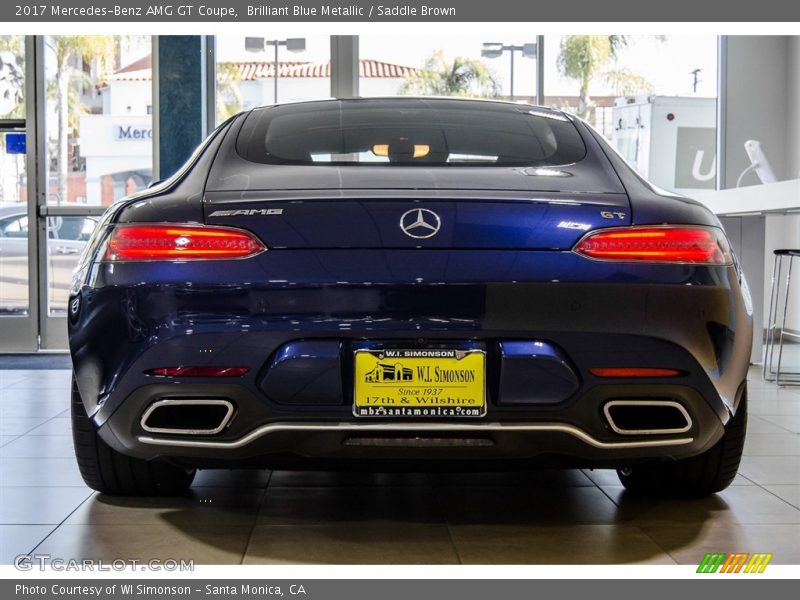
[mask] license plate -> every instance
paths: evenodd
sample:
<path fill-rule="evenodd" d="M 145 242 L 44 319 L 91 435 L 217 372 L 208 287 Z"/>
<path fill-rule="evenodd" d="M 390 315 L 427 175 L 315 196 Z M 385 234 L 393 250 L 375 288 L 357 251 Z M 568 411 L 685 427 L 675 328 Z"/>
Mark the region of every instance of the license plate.
<path fill-rule="evenodd" d="M 354 414 L 359 417 L 411 417 L 421 418 L 450 417 L 481 417 L 486 415 L 485 381 L 485 353 L 481 350 L 431 349 L 400 349 L 362 350 L 355 351 Z"/>

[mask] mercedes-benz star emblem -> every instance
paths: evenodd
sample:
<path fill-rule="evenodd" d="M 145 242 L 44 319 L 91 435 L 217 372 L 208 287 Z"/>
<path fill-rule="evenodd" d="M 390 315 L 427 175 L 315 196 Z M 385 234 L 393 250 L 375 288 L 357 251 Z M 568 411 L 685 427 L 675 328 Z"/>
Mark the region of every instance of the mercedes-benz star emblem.
<path fill-rule="evenodd" d="M 428 209 L 418 208 L 407 211 L 400 217 L 400 227 L 404 233 L 410 237 L 417 239 L 425 239 L 434 236 L 439 230 L 441 226 L 441 219 L 436 213 Z"/>

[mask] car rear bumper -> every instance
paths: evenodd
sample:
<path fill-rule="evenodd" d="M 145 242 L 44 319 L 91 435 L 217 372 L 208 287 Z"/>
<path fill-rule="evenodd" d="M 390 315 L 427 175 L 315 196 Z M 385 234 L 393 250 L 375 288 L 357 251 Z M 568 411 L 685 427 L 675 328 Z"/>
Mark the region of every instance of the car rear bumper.
<path fill-rule="evenodd" d="M 626 464 L 642 458 L 688 456 L 700 453 L 718 439 L 736 406 L 746 376 L 752 331 L 733 268 L 691 268 L 694 277 L 679 284 L 606 282 L 576 283 L 351 284 L 301 285 L 279 282 L 270 285 L 202 286 L 170 283 L 84 286 L 79 295 L 79 310 L 70 319 L 71 344 L 78 385 L 90 416 L 106 441 L 123 452 L 144 458 L 165 457 L 195 465 L 271 464 L 293 460 L 414 462 L 423 461 L 543 460 L 588 465 Z M 487 415 L 477 419 L 366 419 L 352 416 L 352 351 L 363 343 L 415 347 L 450 347 L 469 343 L 487 351 Z M 142 427 L 142 415 L 160 399 L 187 398 L 227 399 L 233 405 L 233 417 L 220 432 L 192 436 L 149 432 Z M 530 382 L 528 399 L 518 389 L 513 403 L 502 380 L 507 358 L 501 348 L 507 343 L 541 343 L 559 352 L 575 377 L 555 396 L 542 393 L 554 380 Z M 692 425 L 683 432 L 641 435 L 619 434 L 609 423 L 603 409 L 610 400 L 674 401 L 687 411 Z M 269 379 L 279 354 L 296 344 L 320 347 L 318 367 L 300 368 L 297 376 L 318 386 L 314 393 L 280 390 Z M 237 379 L 159 378 L 144 374 L 150 369 L 181 365 L 221 365 L 249 367 L 247 375 Z M 636 380 L 599 379 L 588 369 L 611 366 L 672 368 L 681 371 L 680 378 Z M 291 376 L 279 378 L 281 387 L 293 380 Z"/>
<path fill-rule="evenodd" d="M 680 458 L 700 453 L 715 443 L 724 431 L 714 404 L 688 386 L 642 384 L 598 386 L 573 400 L 571 406 L 534 415 L 500 415 L 491 410 L 486 418 L 436 421 L 339 419 L 316 415 L 279 413 L 264 407 L 263 402 L 241 385 L 189 384 L 181 385 L 180 396 L 230 398 L 238 413 L 224 433 L 209 435 L 175 435 L 146 432 L 140 427 L 144 410 L 155 400 L 177 393 L 160 384 L 140 388 L 99 428 L 102 438 L 123 453 L 148 459 L 167 457 L 180 464 L 204 467 L 258 466 L 273 467 L 301 462 L 321 463 L 362 462 L 393 469 L 403 461 L 410 465 L 461 462 L 541 462 L 552 465 L 611 466 L 634 463 L 647 457 Z M 686 431 L 665 435 L 616 435 L 604 415 L 603 406 L 610 399 L 669 399 L 683 406 L 690 418 Z"/>

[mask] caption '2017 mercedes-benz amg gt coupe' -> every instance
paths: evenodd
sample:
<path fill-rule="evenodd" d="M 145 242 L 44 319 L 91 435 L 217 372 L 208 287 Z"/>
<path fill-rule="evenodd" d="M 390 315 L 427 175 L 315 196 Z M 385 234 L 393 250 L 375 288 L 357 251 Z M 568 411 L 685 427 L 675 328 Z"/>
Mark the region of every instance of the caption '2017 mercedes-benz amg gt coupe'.
<path fill-rule="evenodd" d="M 726 488 L 737 471 L 746 429 L 746 377 L 752 338 L 752 309 L 744 276 L 717 218 L 697 202 L 656 189 L 641 178 L 582 120 L 559 111 L 503 101 L 409 98 L 328 100 L 266 107 L 239 114 L 220 126 L 173 177 L 108 209 L 80 258 L 67 308 L 74 373 L 72 413 L 76 455 L 87 485 L 108 494 L 175 494 L 189 487 L 197 468 L 363 468 L 376 470 L 511 469 L 535 465 L 615 468 L 627 489 L 646 494 L 703 495 Z"/>

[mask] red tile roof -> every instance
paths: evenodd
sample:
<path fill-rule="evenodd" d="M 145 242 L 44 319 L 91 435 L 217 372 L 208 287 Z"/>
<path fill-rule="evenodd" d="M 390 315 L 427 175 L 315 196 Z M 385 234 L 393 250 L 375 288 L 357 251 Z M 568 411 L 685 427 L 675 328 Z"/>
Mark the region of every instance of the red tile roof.
<path fill-rule="evenodd" d="M 143 70 L 150 70 L 152 66 L 152 55 L 149 54 L 132 62 L 116 71 L 115 74 L 120 74 L 133 72 Z"/>
<path fill-rule="evenodd" d="M 330 61 L 316 63 L 301 61 L 279 62 L 278 71 L 279 77 L 318 78 L 330 78 L 331 70 Z M 404 78 L 418 70 L 416 69 L 401 65 L 370 59 L 359 59 L 359 76 L 369 78 Z M 246 81 L 274 77 L 274 62 L 253 62 L 233 62 L 225 63 L 238 68 L 241 80 Z"/>
<path fill-rule="evenodd" d="M 329 61 L 315 63 L 307 61 L 279 61 L 278 66 L 278 75 L 282 78 L 329 78 L 331 73 L 331 65 Z M 398 78 L 402 79 L 413 73 L 418 73 L 418 69 L 402 65 L 370 59 L 359 59 L 359 76 L 365 78 Z M 109 81 L 149 81 L 152 77 L 151 55 L 147 55 L 121 68 L 110 75 L 102 82 L 96 86 L 99 88 L 105 87 Z M 227 61 L 219 64 L 229 65 L 237 70 L 241 81 L 250 81 L 274 77 L 274 62 L 266 61 Z"/>

